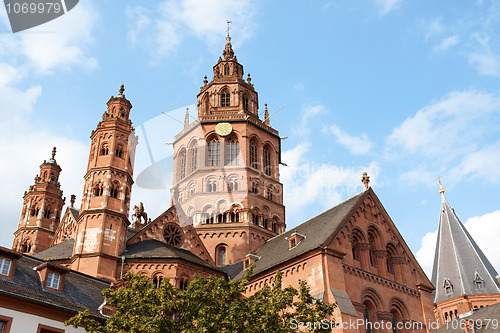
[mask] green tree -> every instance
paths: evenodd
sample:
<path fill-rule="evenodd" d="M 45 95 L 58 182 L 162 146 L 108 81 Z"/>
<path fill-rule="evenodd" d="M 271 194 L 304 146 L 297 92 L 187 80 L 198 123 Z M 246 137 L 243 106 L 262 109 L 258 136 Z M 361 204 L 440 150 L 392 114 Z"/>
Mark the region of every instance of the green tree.
<path fill-rule="evenodd" d="M 84 326 L 87 332 L 111 333 L 126 332 L 149 333 L 172 332 L 235 332 L 239 333 L 274 332 L 299 332 L 299 322 L 311 323 L 309 327 L 302 326 L 306 331 L 319 332 L 329 332 L 331 321 L 326 319 L 332 313 L 336 305 L 313 299 L 305 282 L 301 280 L 299 290 L 290 286 L 282 289 L 282 273 L 278 272 L 272 287 L 266 286 L 248 298 L 242 296 L 249 281 L 251 273 L 250 268 L 242 280 L 227 281 L 223 278 L 212 276 L 205 278 L 195 277 L 184 291 L 177 290 L 165 278 L 158 289 L 142 274 L 135 275 L 127 274 L 127 287 L 116 290 L 104 289 L 103 294 L 107 303 L 117 311 L 105 321 L 98 321 L 91 318 L 87 309 L 66 322 L 66 325 Z"/>

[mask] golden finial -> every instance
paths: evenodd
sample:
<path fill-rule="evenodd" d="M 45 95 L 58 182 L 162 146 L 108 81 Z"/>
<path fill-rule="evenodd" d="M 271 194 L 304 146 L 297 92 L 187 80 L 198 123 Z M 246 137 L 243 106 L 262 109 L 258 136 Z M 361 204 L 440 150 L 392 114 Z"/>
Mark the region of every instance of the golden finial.
<path fill-rule="evenodd" d="M 438 180 L 440 188 L 439 193 L 444 194 L 445 192 L 445 191 L 442 185 L 441 180 L 441 178 L 443 177 L 439 176 L 435 179 Z"/>

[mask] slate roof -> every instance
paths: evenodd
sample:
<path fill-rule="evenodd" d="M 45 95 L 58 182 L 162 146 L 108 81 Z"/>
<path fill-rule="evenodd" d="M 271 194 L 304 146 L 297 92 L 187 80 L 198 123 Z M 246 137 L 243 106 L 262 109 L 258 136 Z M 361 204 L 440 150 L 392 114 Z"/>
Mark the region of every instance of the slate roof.
<path fill-rule="evenodd" d="M 500 293 L 500 289 L 496 281 L 498 274 L 464 226 L 444 196 L 444 190 L 442 190 L 442 200 L 436 249 L 431 280 L 436 289 L 434 292 L 434 302 L 437 303 L 463 295 Z M 484 282 L 483 288 L 477 289 L 474 282 L 477 273 Z M 447 278 L 452 286 L 452 292 L 447 294 L 444 284 Z"/>
<path fill-rule="evenodd" d="M 127 246 L 125 251 L 120 255 L 129 258 L 147 258 L 162 259 L 166 258 L 171 259 L 181 259 L 196 264 L 216 270 L 219 270 L 187 250 L 176 248 L 166 243 L 152 239 L 142 241 Z"/>
<path fill-rule="evenodd" d="M 218 268 L 222 271 L 225 272 L 229 279 L 232 279 L 236 277 L 239 273 L 243 271 L 244 268 L 243 261 L 241 261 L 239 262 L 227 265 Z"/>
<path fill-rule="evenodd" d="M 44 250 L 33 255 L 33 257 L 40 259 L 47 260 L 55 260 L 68 259 L 72 258 L 72 255 L 75 241 L 73 238 L 48 248 Z"/>
<path fill-rule="evenodd" d="M 360 201 L 364 200 L 365 196 L 370 190 L 364 190 L 332 208 L 313 218 L 283 233 L 270 239 L 254 253 L 260 257 L 255 263 L 253 275 L 257 274 L 300 255 L 322 246 L 328 239 L 341 226 L 343 221 L 350 216 L 351 212 L 357 205 Z M 291 236 L 295 232 L 306 236 L 298 245 L 289 250 L 289 244 L 286 238 Z M 242 278 L 244 273 L 240 272 L 235 278 Z"/>
<path fill-rule="evenodd" d="M 33 257 L 23 255 L 17 262 L 14 274 L 12 280 L 0 276 L 0 293 L 12 297 L 75 313 L 88 309 L 93 317 L 104 318 L 97 309 L 105 301 L 101 294 L 102 290 L 109 287 L 109 283 L 72 271 L 66 274 L 62 293 L 43 288 L 38 272 L 34 268 L 42 264 L 43 261 Z"/>
<path fill-rule="evenodd" d="M 77 220 L 79 215 L 79 210 L 73 207 L 69 207 L 69 209 L 75 220 Z"/>
<path fill-rule="evenodd" d="M 433 332 L 438 333 L 453 333 L 457 332 L 463 333 L 467 331 L 459 325 L 460 320 L 467 321 L 472 321 L 477 324 L 474 329 L 474 333 L 500 333 L 500 302 L 486 307 L 477 309 L 473 311 L 468 315 L 461 315 L 457 323 L 457 319 L 452 320 L 454 321 L 449 322 Z"/>

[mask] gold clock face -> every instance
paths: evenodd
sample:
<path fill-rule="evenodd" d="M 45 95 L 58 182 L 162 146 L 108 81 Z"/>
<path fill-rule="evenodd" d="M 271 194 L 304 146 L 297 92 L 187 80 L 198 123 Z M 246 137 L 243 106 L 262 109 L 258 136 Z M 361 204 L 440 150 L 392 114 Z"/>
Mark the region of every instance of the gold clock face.
<path fill-rule="evenodd" d="M 215 132 L 219 135 L 221 136 L 225 136 L 229 135 L 232 131 L 232 127 L 230 123 L 226 122 L 221 122 L 223 123 L 218 123 L 215 128 Z"/>

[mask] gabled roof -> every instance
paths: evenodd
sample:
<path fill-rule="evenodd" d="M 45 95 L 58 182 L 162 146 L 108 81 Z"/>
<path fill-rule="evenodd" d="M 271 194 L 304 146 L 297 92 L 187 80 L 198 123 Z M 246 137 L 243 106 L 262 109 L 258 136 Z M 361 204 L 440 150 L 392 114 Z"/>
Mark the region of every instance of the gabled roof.
<path fill-rule="evenodd" d="M 320 247 L 327 242 L 337 229 L 341 227 L 345 219 L 349 218 L 351 213 L 370 191 L 364 190 L 334 207 L 311 219 L 269 240 L 254 253 L 260 257 L 255 263 L 254 275 L 293 258 Z M 286 239 L 296 232 L 306 237 L 296 246 L 289 250 L 289 244 Z M 241 278 L 244 273 L 240 272 L 235 278 Z"/>
<path fill-rule="evenodd" d="M 447 201 L 442 190 L 442 200 L 436 248 L 432 274 L 432 282 L 436 289 L 434 293 L 434 302 L 437 303 L 463 295 L 500 293 L 500 289 L 496 281 L 496 277 L 498 274 L 464 226 Z M 478 275 L 483 281 L 482 288 L 477 288 L 474 280 Z M 449 281 L 453 287 L 446 289 L 445 281 Z"/>
<path fill-rule="evenodd" d="M 185 260 L 198 265 L 216 270 L 219 270 L 212 266 L 192 253 L 186 250 L 174 247 L 166 243 L 151 239 L 146 240 L 127 245 L 126 249 L 127 250 L 120 255 L 127 258 L 158 259 L 178 259 Z"/>
<path fill-rule="evenodd" d="M 79 215 L 79 210 L 73 207 L 69 207 L 69 209 L 75 220 L 77 220 Z"/>
<path fill-rule="evenodd" d="M 33 255 L 36 259 L 37 258 L 44 260 L 52 260 L 71 259 L 72 257 L 75 240 L 73 238 L 48 248 L 44 250 Z"/>
<path fill-rule="evenodd" d="M 57 292 L 43 288 L 38 271 L 33 269 L 43 263 L 43 261 L 29 256 L 23 255 L 17 262 L 12 280 L 4 277 L 0 276 L 0 293 L 12 297 L 21 299 L 28 302 L 42 304 L 46 306 L 75 313 L 75 314 L 88 308 L 92 316 L 103 318 L 98 309 L 100 305 L 105 301 L 101 294 L 102 290 L 109 287 L 108 283 L 70 270 L 66 275 L 62 292 Z"/>

